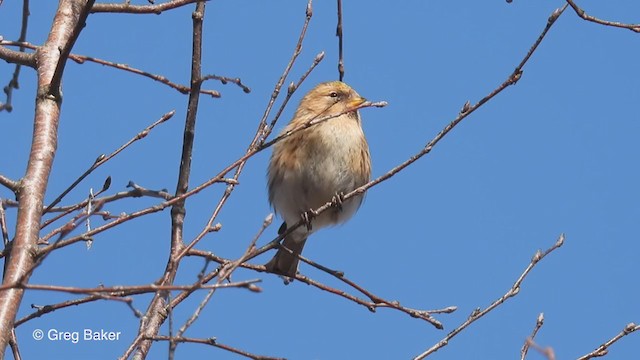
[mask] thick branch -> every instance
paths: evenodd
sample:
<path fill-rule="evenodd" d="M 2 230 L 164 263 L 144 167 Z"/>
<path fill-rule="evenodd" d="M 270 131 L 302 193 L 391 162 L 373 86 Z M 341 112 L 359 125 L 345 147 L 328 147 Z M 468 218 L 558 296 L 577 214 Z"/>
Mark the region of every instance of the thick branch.
<path fill-rule="evenodd" d="M 32 142 L 26 173 L 20 184 L 18 195 L 19 204 L 17 218 L 16 232 L 9 257 L 6 259 L 3 285 L 15 283 L 21 281 L 27 281 L 29 276 L 27 272 L 34 264 L 45 192 L 57 146 L 57 133 L 61 103 L 59 83 L 64 67 L 59 63 L 67 61 L 64 56 L 71 49 L 86 18 L 87 11 L 93 4 L 92 0 L 79 1 L 61 0 L 53 22 L 52 28 L 44 46 L 36 53 L 37 60 L 38 85 Z M 0 329 L 11 329 L 23 295 L 24 289 L 12 288 L 0 291 Z M 0 354 L 3 354 L 10 339 L 10 331 L 1 331 L 0 336 Z"/>
<path fill-rule="evenodd" d="M 103 3 L 95 4 L 91 10 L 92 13 L 119 13 L 142 14 L 160 14 L 164 11 L 173 9 L 197 2 L 199 0 L 174 0 L 158 4 L 146 5 L 131 5 L 128 1 L 116 3 Z"/>
<path fill-rule="evenodd" d="M 15 64 L 27 66 L 35 68 L 36 58 L 34 53 L 27 53 L 19 51 L 11 50 L 3 46 L 0 46 L 0 59 L 4 60 L 9 63 L 13 63 Z"/>

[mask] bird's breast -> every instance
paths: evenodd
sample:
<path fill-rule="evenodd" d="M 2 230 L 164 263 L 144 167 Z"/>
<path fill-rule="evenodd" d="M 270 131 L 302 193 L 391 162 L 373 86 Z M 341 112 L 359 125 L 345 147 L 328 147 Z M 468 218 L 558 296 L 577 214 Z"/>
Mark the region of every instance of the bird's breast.
<path fill-rule="evenodd" d="M 269 170 L 271 200 L 276 210 L 285 217 L 298 218 L 301 212 L 320 207 L 330 200 L 338 193 L 347 193 L 366 183 L 370 176 L 370 160 L 367 142 L 358 121 L 336 118 L 306 129 L 280 142 L 274 151 Z M 320 227 L 329 224 L 343 222 L 353 215 L 362 201 L 362 197 L 356 197 L 344 202 L 341 212 L 333 211 L 324 212 L 322 218 L 315 220 L 313 226 Z"/>

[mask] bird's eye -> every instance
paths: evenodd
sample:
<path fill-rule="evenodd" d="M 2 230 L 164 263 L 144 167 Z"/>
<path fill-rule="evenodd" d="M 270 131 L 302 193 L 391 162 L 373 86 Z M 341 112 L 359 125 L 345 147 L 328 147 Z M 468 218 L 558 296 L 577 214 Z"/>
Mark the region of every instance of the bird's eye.
<path fill-rule="evenodd" d="M 333 91 L 329 93 L 329 96 L 333 98 L 337 98 L 338 97 L 338 93 L 335 91 Z"/>

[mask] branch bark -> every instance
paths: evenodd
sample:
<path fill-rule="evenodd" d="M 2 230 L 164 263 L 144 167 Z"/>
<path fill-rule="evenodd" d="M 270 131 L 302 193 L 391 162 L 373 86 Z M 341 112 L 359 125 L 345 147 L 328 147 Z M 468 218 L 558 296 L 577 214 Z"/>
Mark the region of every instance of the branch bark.
<path fill-rule="evenodd" d="M 61 0 L 55 16 L 50 33 L 43 47 L 35 53 L 38 83 L 31 150 L 25 175 L 20 182 L 17 194 L 19 202 L 15 237 L 11 245 L 11 250 L 5 262 L 3 285 L 16 284 L 28 281 L 31 269 L 35 263 L 44 197 L 57 146 L 57 135 L 61 103 L 60 81 L 69 52 L 83 27 L 89 10 L 93 4 L 92 0 L 75 1 L 71 0 Z M 0 329 L 12 329 L 25 289 L 9 288 L 0 292 Z M 11 331 L 1 331 L 0 336 L 0 354 L 3 354 L 11 339 Z"/>
<path fill-rule="evenodd" d="M 191 84 L 185 123 L 182 154 L 176 190 L 176 197 L 183 195 L 188 191 L 189 180 L 191 171 L 191 162 L 198 106 L 201 86 L 203 80 L 201 66 L 202 53 L 203 21 L 205 10 L 205 1 L 198 1 L 195 10 L 192 15 L 193 23 L 192 54 Z M 129 348 L 128 352 L 138 347 L 133 359 L 145 359 L 153 342 L 151 339 L 157 336 L 160 328 L 169 314 L 164 292 L 157 292 L 151 302 L 143 319 L 138 336 Z M 171 210 L 171 246 L 169 258 L 163 276 L 159 283 L 164 286 L 173 284 L 180 262 L 180 254 L 184 248 L 183 233 L 185 210 L 185 198 L 174 204 Z M 170 347 L 175 347 L 173 342 Z"/>

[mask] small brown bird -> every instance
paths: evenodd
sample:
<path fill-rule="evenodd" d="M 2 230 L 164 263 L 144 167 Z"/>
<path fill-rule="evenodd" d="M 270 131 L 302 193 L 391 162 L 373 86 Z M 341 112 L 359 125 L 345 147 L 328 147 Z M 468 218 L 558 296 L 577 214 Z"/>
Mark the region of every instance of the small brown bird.
<path fill-rule="evenodd" d="M 293 134 L 275 144 L 268 170 L 268 182 L 269 200 L 276 212 L 282 216 L 284 221 L 279 232 L 285 231 L 286 227 L 297 223 L 305 213 L 311 209 L 315 209 L 334 199 L 340 202 L 341 196 L 368 182 L 370 178 L 371 163 L 368 145 L 363 132 L 359 113 L 356 109 Z M 284 238 L 283 245 L 294 253 L 279 249 L 275 256 L 265 265 L 267 271 L 290 277 L 295 277 L 298 265 L 297 255 L 301 253 L 308 236 L 313 232 L 323 227 L 345 222 L 355 213 L 362 203 L 363 196 L 356 196 L 343 201 L 340 205 L 311 218 L 309 225 L 300 227 Z M 336 81 L 319 84 L 303 97 L 292 120 L 284 129 L 283 133 L 293 130 L 314 119 L 341 113 L 367 101 L 345 83 Z"/>

